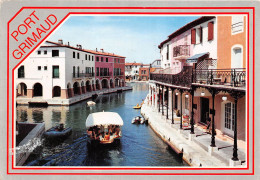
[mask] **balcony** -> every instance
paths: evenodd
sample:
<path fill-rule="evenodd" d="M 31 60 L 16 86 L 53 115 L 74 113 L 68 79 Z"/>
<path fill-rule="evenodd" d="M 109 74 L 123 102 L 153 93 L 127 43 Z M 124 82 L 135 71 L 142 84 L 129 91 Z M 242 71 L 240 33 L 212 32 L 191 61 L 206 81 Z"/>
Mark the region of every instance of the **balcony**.
<path fill-rule="evenodd" d="M 180 46 L 175 46 L 173 49 L 173 57 L 184 56 L 190 56 L 190 46 L 188 45 L 178 45 Z"/>
<path fill-rule="evenodd" d="M 245 87 L 246 85 L 246 69 L 244 68 L 239 68 L 235 69 L 210 69 L 212 70 L 207 69 L 193 70 L 193 83 L 205 84 L 210 85 L 220 85 L 234 87 Z"/>
<path fill-rule="evenodd" d="M 126 74 L 122 72 L 119 73 L 114 73 L 114 76 L 124 76 Z"/>
<path fill-rule="evenodd" d="M 98 76 L 103 77 L 108 77 L 112 76 L 112 73 L 110 72 L 100 72 L 100 75 Z"/>
<path fill-rule="evenodd" d="M 72 76 L 73 74 L 73 78 L 81 78 L 90 77 L 94 77 L 94 73 L 73 73 Z"/>
<path fill-rule="evenodd" d="M 192 67 L 188 66 L 184 66 L 183 70 L 180 73 L 176 74 L 157 74 L 151 73 L 151 77 L 150 75 L 151 80 L 152 80 L 164 83 L 175 85 L 175 86 L 190 87 L 194 84 L 201 85 L 216 85 L 220 87 L 218 88 L 225 87 L 239 87 L 244 88 L 246 85 L 246 69 L 244 68 L 232 69 L 202 69 L 196 70 L 198 69 L 192 69 Z"/>

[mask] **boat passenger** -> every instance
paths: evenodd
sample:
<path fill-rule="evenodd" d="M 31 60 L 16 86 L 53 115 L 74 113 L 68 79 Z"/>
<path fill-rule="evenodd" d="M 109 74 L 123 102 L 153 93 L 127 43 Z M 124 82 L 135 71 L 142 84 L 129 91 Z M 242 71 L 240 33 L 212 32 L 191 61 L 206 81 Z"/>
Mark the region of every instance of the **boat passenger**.
<path fill-rule="evenodd" d="M 108 134 L 107 132 L 104 138 L 104 140 L 108 141 L 110 138 L 109 132 Z"/>

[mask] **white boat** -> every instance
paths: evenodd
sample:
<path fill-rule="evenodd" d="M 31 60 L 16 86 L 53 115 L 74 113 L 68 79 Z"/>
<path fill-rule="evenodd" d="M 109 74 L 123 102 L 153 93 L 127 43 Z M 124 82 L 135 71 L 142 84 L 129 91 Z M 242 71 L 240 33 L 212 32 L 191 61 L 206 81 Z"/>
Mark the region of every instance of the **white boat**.
<path fill-rule="evenodd" d="M 87 135 L 91 141 L 91 143 L 106 144 L 110 144 L 114 142 L 115 140 L 119 140 L 122 137 L 121 128 L 123 125 L 123 121 L 119 114 L 114 112 L 96 112 L 98 113 L 93 113 L 88 116 L 86 120 Z"/>
<path fill-rule="evenodd" d="M 96 103 L 92 101 L 89 101 L 87 102 L 88 106 L 92 106 L 96 104 Z"/>

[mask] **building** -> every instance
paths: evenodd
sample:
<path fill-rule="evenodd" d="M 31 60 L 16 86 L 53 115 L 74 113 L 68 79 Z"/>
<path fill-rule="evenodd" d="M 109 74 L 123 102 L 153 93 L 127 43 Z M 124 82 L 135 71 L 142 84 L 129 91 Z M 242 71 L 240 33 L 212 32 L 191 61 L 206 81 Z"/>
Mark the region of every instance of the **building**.
<path fill-rule="evenodd" d="M 233 154 L 230 158 L 230 164 L 241 164 L 238 158 L 238 148 L 246 150 L 246 133 L 245 129 L 246 119 L 245 107 L 246 81 L 246 17 L 242 16 L 219 16 L 215 17 L 209 16 L 203 16 L 185 25 L 169 36 L 167 40 L 163 41 L 159 46 L 161 50 L 162 67 L 164 70 L 171 69 L 171 71 L 163 71 L 159 74 L 151 73 L 151 80 L 149 84 L 149 100 L 151 97 L 151 104 L 167 119 L 171 119 L 174 125 L 174 116 L 180 116 L 180 129 L 184 129 L 183 125 L 184 119 L 188 119 L 191 137 L 196 137 L 194 127 L 203 130 L 211 128 L 211 141 L 208 145 L 208 152 L 217 151 L 215 138 L 233 143 Z M 178 52 L 181 52 L 181 46 L 186 38 L 191 40 L 186 44 L 190 46 L 189 53 L 179 53 L 185 55 L 174 55 L 178 46 Z M 172 117 L 167 116 L 170 110 L 172 113 Z M 172 70 L 176 67 L 180 68 L 176 70 Z M 177 61 L 181 64 L 176 65 Z M 182 56 L 181 58 L 175 58 Z"/>
<path fill-rule="evenodd" d="M 132 63 L 125 63 L 125 73 L 126 79 L 130 80 L 134 80 L 135 81 L 139 80 L 139 69 L 144 66 L 143 65 L 142 63 L 138 63 L 134 62 Z"/>
<path fill-rule="evenodd" d="M 154 68 L 161 68 L 161 59 L 157 59 L 155 60 L 151 63 L 151 67 Z"/>
<path fill-rule="evenodd" d="M 60 39 L 58 43 L 49 41 L 47 41 L 36 51 L 31 54 L 26 61 L 23 62 L 15 72 L 15 82 L 17 91 L 17 104 L 27 104 L 31 102 L 39 102 L 51 104 L 70 104 L 88 97 L 90 92 L 104 88 L 110 88 L 110 85 L 114 86 L 115 79 L 113 74 L 114 70 L 114 59 L 120 59 L 123 64 L 125 57 L 109 53 L 83 49 L 81 45 L 77 45 L 77 47 L 73 47 L 68 44 L 64 44 Z M 124 85 L 124 77 L 121 77 L 120 82 L 121 80 L 120 86 Z M 121 67 L 121 71 L 124 72 L 124 67 Z M 72 98 L 78 96 L 78 98 L 71 100 Z"/>

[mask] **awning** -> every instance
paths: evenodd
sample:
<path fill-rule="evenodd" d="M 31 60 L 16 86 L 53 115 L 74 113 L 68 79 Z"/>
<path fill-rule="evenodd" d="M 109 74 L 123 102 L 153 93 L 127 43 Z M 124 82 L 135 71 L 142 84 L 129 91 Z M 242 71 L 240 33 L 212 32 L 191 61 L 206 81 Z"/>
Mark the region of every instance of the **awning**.
<path fill-rule="evenodd" d="M 119 114 L 114 112 L 96 112 L 98 113 L 93 113 L 88 115 L 86 122 L 86 127 L 88 128 L 90 127 L 104 125 L 102 126 L 112 125 L 116 125 L 123 126 L 123 121 Z"/>
<path fill-rule="evenodd" d="M 196 54 L 188 58 L 187 57 L 186 63 L 197 63 L 198 59 L 204 57 L 205 55 L 205 57 L 209 55 L 209 52 L 205 52 L 205 53 Z"/>

